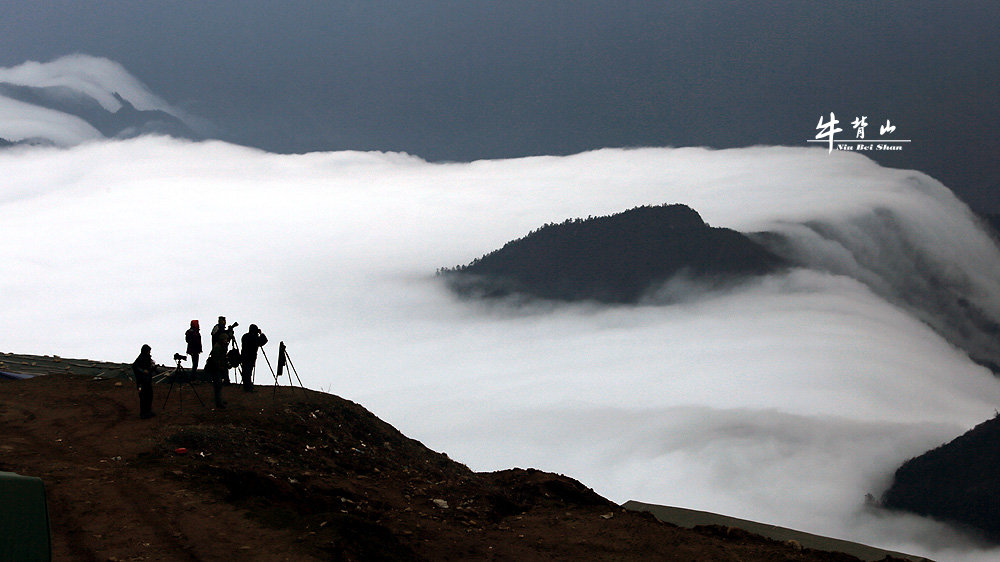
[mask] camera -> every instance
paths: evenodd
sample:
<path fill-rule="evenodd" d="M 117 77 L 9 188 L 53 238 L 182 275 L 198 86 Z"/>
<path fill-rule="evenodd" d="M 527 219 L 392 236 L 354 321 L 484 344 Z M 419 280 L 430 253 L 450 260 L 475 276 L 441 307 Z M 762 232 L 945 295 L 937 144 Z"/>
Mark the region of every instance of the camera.
<path fill-rule="evenodd" d="M 174 360 L 179 362 L 182 361 L 186 360 L 187 356 L 183 354 L 175 353 L 173 357 Z"/>
<path fill-rule="evenodd" d="M 238 322 L 234 322 L 234 323 L 228 326 L 227 331 L 231 333 L 233 332 L 235 328 L 239 325 Z"/>

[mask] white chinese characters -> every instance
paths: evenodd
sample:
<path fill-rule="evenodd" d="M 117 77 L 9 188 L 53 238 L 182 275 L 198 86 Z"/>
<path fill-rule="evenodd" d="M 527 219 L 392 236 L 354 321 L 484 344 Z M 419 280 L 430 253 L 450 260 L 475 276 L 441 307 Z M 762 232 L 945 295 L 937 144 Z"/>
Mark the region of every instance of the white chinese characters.
<path fill-rule="evenodd" d="M 896 132 L 896 126 L 891 124 L 890 120 L 886 119 L 885 124 L 879 127 L 879 140 L 870 142 L 866 141 L 865 130 L 869 124 L 867 115 L 856 116 L 850 123 L 855 132 L 855 138 L 847 140 L 836 138 L 836 134 L 843 132 L 843 128 L 837 127 L 840 122 L 834 112 L 830 112 L 828 120 L 822 115 L 819 120 L 816 127 L 818 132 L 813 139 L 806 140 L 809 142 L 821 142 L 827 144 L 829 153 L 835 149 L 850 151 L 901 151 L 904 143 L 910 143 L 910 139 L 883 138 Z"/>

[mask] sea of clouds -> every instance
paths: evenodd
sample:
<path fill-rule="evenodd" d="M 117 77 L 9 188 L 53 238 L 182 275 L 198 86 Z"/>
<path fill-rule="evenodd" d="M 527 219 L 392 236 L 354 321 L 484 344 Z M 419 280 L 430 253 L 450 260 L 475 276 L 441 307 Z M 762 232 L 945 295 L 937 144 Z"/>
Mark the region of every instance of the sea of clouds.
<path fill-rule="evenodd" d="M 696 148 L 607 149 L 570 156 L 433 164 L 405 154 L 348 152 L 278 155 L 218 142 L 189 142 L 160 137 L 107 141 L 77 118 L 0 96 L 0 137 L 45 138 L 65 148 L 21 146 L 1 151 L 0 315 L 5 324 L 3 351 L 130 362 L 146 342 L 162 364 L 184 349 L 183 332 L 194 317 L 207 329 L 218 316 L 261 327 L 273 342 L 264 347 L 272 359 L 283 340 L 305 385 L 356 400 L 407 434 L 479 471 L 529 466 L 572 475 L 616 502 L 631 499 L 717 512 L 947 560 L 990 560 L 1000 554 L 930 519 L 873 510 L 864 500 L 885 490 L 897 465 L 993 416 L 1000 401 L 1000 383 L 966 353 L 997 361 L 989 327 L 1000 318 L 1000 252 L 969 210 L 945 186 L 918 172 L 883 168 L 860 155 L 813 148 L 761 147 L 719 151 Z M 802 266 L 715 292 L 680 281 L 669 282 L 642 306 L 463 301 L 450 294 L 434 273 L 439 268 L 464 264 L 548 222 L 616 213 L 637 205 L 684 202 L 711 224 L 759 234 Z M 0 82 L 93 99 L 114 112 L 116 91 L 139 109 L 170 109 L 113 62 L 80 56 L 0 70 Z M 274 382 L 262 361 L 257 382 Z"/>
<path fill-rule="evenodd" d="M 935 275 L 964 280 L 963 293 L 989 314 L 1000 289 L 1000 252 L 946 187 L 917 172 L 882 168 L 859 155 L 804 148 L 602 150 L 571 156 L 434 164 L 405 154 L 348 152 L 278 155 L 221 143 L 148 138 L 86 143 L 73 148 L 19 147 L 0 152 L 2 235 L 0 239 L 0 311 L 5 323 L 4 351 L 130 362 L 146 342 L 162 364 L 184 349 L 183 331 L 194 317 L 208 328 L 220 314 L 244 327 L 256 322 L 270 338 L 271 359 L 283 340 L 305 385 L 356 400 L 405 433 L 479 471 L 526 466 L 569 474 L 619 503 L 631 499 L 717 512 L 943 559 L 986 560 L 997 555 L 933 521 L 866 508 L 864 494 L 880 495 L 897 465 L 993 416 L 1000 396 L 997 379 L 928 325 L 906 295 L 896 295 L 892 270 L 876 266 L 904 247 Z M 795 253 L 815 263 L 723 291 L 705 292 L 678 282 L 661 289 L 682 300 L 669 306 L 521 305 L 460 301 L 433 275 L 438 267 L 463 264 L 550 221 L 615 213 L 639 204 L 690 204 L 713 226 L 784 233 Z M 887 215 L 899 233 L 883 246 L 870 230 L 884 228 Z M 262 360 L 257 380 L 274 382 Z"/>

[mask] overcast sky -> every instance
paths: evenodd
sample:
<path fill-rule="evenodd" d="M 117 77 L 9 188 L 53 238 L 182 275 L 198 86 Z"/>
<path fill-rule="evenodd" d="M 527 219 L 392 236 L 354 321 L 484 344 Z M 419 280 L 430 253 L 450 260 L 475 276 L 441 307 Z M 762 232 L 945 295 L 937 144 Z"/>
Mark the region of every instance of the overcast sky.
<path fill-rule="evenodd" d="M 166 100 L 215 122 L 223 138 L 277 152 L 349 149 L 405 151 L 432 160 L 460 160 L 574 152 L 602 147 L 653 145 L 729 147 L 762 144 L 802 145 L 815 135 L 818 117 L 835 111 L 847 136 L 854 116 L 868 116 L 870 139 L 887 119 L 897 126 L 896 138 L 912 139 L 902 153 L 868 153 L 887 166 L 917 168 L 942 180 L 978 209 L 1000 210 L 1000 144 L 992 130 L 1000 121 L 999 4 L 995 2 L 710 2 L 612 1 L 394 2 L 219 1 L 196 3 L 163 0 L 140 2 L 49 0 L 42 3 L 0 1 L 0 65 L 7 66 L 79 52 L 116 60 Z"/>

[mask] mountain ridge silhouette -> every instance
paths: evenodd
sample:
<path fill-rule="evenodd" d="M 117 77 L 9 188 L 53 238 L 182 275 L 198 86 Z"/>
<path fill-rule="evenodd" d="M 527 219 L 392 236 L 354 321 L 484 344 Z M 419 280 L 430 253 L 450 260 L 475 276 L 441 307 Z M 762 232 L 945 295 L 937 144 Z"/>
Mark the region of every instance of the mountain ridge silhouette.
<path fill-rule="evenodd" d="M 569 219 L 559 224 L 547 224 L 463 266 L 442 269 L 438 272 L 459 295 L 481 297 L 503 297 L 515 294 L 558 301 L 592 300 L 607 303 L 630 304 L 639 303 L 664 282 L 678 276 L 712 284 L 733 282 L 751 276 L 771 273 L 786 266 L 787 262 L 745 235 L 734 230 L 709 226 L 696 211 L 682 204 L 637 207 L 608 216 Z"/>

